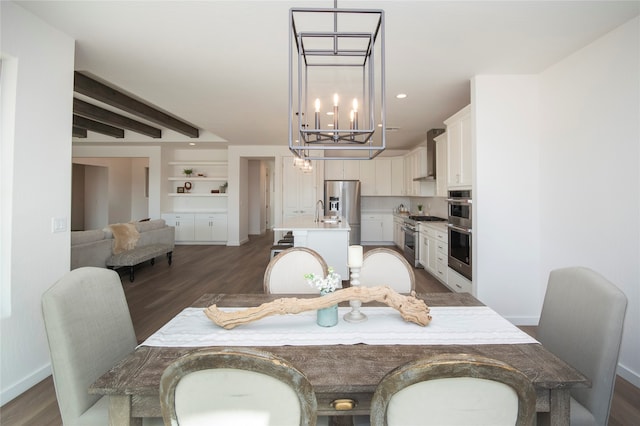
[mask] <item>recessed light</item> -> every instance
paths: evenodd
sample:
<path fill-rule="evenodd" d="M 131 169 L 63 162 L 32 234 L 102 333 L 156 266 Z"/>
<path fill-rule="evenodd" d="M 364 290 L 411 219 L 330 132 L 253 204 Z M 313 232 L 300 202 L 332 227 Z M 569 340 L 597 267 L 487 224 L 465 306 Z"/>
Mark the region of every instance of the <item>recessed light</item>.
<path fill-rule="evenodd" d="M 326 114 L 326 115 L 331 116 L 335 115 L 334 114 L 333 111 L 328 111 Z"/>
<path fill-rule="evenodd" d="M 396 98 L 399 99 L 403 99 L 407 97 L 407 94 L 403 93 L 400 93 L 396 95 Z"/>
<path fill-rule="evenodd" d="M 193 142 L 190 142 L 189 144 L 190 146 L 194 146 L 197 144 Z"/>

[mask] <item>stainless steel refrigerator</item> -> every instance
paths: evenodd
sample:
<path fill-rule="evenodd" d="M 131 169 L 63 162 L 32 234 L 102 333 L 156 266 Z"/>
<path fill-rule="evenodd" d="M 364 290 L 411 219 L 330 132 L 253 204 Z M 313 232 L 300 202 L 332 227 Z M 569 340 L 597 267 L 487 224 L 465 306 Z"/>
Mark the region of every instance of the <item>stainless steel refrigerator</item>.
<path fill-rule="evenodd" d="M 350 245 L 359 245 L 361 242 L 361 196 L 360 181 L 356 180 L 325 180 L 324 195 L 324 200 L 325 216 L 331 216 L 336 215 L 341 217 L 351 226 L 350 237 Z"/>

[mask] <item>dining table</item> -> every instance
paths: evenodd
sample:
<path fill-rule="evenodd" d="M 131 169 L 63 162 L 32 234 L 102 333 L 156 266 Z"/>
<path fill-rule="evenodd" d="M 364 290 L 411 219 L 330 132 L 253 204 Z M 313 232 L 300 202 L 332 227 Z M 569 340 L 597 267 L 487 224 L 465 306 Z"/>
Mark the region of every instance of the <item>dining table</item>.
<path fill-rule="evenodd" d="M 318 416 L 369 415 L 371 399 L 379 382 L 387 373 L 404 364 L 420 358 L 449 353 L 463 353 L 493 358 L 510 364 L 531 379 L 537 393 L 536 412 L 547 417 L 550 425 L 569 425 L 570 388 L 591 386 L 589 379 L 546 349 L 539 343 L 468 293 L 423 293 L 415 295 L 426 302 L 433 320 L 424 327 L 401 320 L 399 312 L 379 302 L 364 303 L 360 310 L 371 317 L 364 323 L 348 323 L 342 319 L 342 314 L 350 309 L 348 302 L 340 304 L 340 321 L 335 327 L 319 327 L 314 320 L 315 312 L 274 316 L 228 330 L 218 326 L 206 318 L 203 309 L 215 304 L 220 309 L 236 310 L 256 306 L 285 297 L 307 298 L 315 295 L 225 294 L 204 294 L 89 386 L 89 393 L 109 396 L 110 425 L 141 424 L 142 417 L 161 417 L 159 393 L 160 379 L 165 369 L 180 357 L 202 348 L 252 347 L 268 352 L 287 360 L 306 375 L 313 387 L 317 398 Z M 351 409 L 344 410 L 345 404 L 335 404 L 339 400 L 353 401 Z M 296 335 L 296 327 L 302 327 Z"/>

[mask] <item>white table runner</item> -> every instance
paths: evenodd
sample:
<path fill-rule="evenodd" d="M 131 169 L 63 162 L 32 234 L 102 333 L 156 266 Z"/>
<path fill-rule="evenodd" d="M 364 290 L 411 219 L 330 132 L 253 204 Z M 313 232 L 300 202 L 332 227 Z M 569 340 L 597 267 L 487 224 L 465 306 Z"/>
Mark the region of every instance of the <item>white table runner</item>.
<path fill-rule="evenodd" d="M 368 316 L 368 321 L 356 324 L 345 322 L 342 317 L 352 308 L 339 308 L 339 325 L 327 328 L 316 325 L 316 311 L 309 311 L 293 315 L 280 315 L 272 316 L 228 330 L 219 327 L 206 317 L 202 308 L 186 308 L 145 341 L 140 346 L 182 347 L 227 346 L 281 346 L 285 345 L 302 346 L 348 344 L 392 345 L 437 345 L 514 344 L 539 343 L 488 307 L 431 307 L 430 311 L 433 318 L 430 324 L 425 327 L 404 321 L 396 310 L 386 307 L 364 307 L 360 310 Z M 225 311 L 236 311 L 244 308 L 220 308 Z"/>

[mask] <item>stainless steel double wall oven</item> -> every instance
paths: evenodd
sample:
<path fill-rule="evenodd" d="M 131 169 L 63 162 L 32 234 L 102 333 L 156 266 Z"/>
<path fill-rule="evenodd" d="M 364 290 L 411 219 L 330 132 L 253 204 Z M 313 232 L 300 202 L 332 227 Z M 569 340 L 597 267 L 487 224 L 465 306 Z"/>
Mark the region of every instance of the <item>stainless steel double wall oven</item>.
<path fill-rule="evenodd" d="M 448 238 L 449 242 L 448 261 L 448 266 L 468 279 L 472 281 L 472 195 L 471 190 L 450 190 L 448 200 Z"/>

